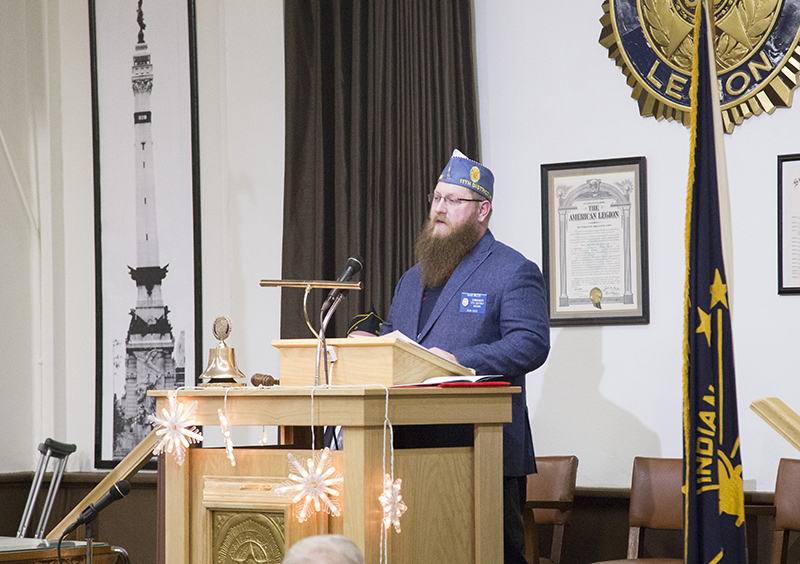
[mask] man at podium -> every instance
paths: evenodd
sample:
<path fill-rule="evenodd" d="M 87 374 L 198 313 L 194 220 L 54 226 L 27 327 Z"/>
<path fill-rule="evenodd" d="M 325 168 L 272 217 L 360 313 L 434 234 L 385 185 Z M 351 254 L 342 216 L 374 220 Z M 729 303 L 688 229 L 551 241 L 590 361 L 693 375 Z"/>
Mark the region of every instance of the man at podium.
<path fill-rule="evenodd" d="M 381 335 L 398 330 L 440 356 L 474 369 L 478 375 L 499 375 L 513 386 L 520 386 L 523 392 L 512 397 L 512 422 L 504 424 L 503 434 L 504 514 L 504 546 L 506 563 L 524 563 L 524 529 L 521 514 L 526 492 L 526 475 L 535 472 L 535 461 L 526 403 L 525 375 L 543 364 L 549 352 L 549 323 L 543 278 L 538 266 L 513 249 L 495 240 L 488 226 L 492 210 L 494 177 L 489 169 L 456 150 L 442 172 L 429 199 L 431 205 L 429 219 L 415 246 L 417 264 L 405 273 L 398 282 L 388 316 L 381 328 Z M 468 425 L 410 426 L 395 428 L 396 447 L 468 446 L 473 442 L 473 428 Z"/>

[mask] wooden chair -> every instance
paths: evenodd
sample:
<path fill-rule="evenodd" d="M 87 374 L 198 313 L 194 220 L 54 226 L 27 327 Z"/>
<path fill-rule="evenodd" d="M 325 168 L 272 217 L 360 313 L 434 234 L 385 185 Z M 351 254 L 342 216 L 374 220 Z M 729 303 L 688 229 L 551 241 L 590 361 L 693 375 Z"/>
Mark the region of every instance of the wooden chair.
<path fill-rule="evenodd" d="M 548 457 L 536 457 L 537 473 L 529 475 L 527 481 L 527 500 L 523 509 L 523 520 L 525 525 L 526 545 L 526 558 L 530 564 L 548 563 L 560 564 L 562 556 L 565 529 L 571 519 L 576 483 L 578 460 L 577 456 L 552 456 Z M 539 557 L 539 544 L 536 526 L 540 524 L 554 525 L 549 559 Z"/>
<path fill-rule="evenodd" d="M 683 558 L 642 558 L 641 550 L 646 529 L 683 530 L 683 496 L 682 492 L 683 474 L 682 459 L 649 458 L 637 457 L 634 460 L 629 513 L 629 533 L 627 559 L 607 561 L 603 564 L 619 563 L 630 564 L 637 562 L 652 564 L 683 564 Z"/>
<path fill-rule="evenodd" d="M 792 459 L 780 459 L 776 482 L 774 500 L 775 512 L 773 542 L 771 560 L 771 564 L 786 564 L 789 545 L 789 535 L 791 531 L 800 532 L 800 460 Z"/>

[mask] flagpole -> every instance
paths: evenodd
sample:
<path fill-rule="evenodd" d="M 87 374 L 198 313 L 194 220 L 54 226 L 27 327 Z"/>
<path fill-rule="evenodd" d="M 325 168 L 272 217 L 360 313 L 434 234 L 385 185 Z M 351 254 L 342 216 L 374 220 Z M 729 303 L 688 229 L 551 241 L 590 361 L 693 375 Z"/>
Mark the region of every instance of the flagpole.
<path fill-rule="evenodd" d="M 713 9 L 706 0 L 697 1 L 694 19 L 692 80 L 690 89 L 691 111 L 691 142 L 686 221 L 686 262 L 683 384 L 684 388 L 684 556 L 686 564 L 747 564 L 744 510 L 743 479 L 738 421 L 730 305 L 731 223 L 718 81 L 716 71 L 712 20 L 709 13 Z"/>
<path fill-rule="evenodd" d="M 720 227 L 722 243 L 722 249 L 727 279 L 728 302 L 732 317 L 732 304 L 734 271 L 732 247 L 732 224 L 730 198 L 727 170 L 726 155 L 724 147 L 724 132 L 719 95 L 712 97 L 712 105 L 714 124 L 719 200 Z M 709 40 L 707 44 L 711 77 L 717 77 L 715 43 L 715 22 L 713 9 L 709 9 L 707 0 L 702 0 L 706 15 L 705 20 Z M 719 89 L 719 81 L 715 81 Z"/>

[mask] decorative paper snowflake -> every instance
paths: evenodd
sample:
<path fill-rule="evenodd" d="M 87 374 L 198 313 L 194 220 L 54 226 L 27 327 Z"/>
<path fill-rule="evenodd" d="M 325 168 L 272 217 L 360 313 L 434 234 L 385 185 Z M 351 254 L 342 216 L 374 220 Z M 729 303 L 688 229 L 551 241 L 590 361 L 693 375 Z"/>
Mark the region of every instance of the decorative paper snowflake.
<path fill-rule="evenodd" d="M 229 427 L 228 428 L 229 421 L 222 409 L 218 409 L 218 414 L 220 422 L 220 429 L 224 439 L 227 457 L 229 460 L 232 466 L 237 466 L 233 452 L 233 444 Z"/>
<path fill-rule="evenodd" d="M 275 490 L 278 494 L 293 498 L 292 503 L 296 504 L 296 515 L 299 522 L 303 523 L 315 512 L 323 510 L 337 517 L 341 515 L 341 511 L 338 497 L 341 492 L 343 479 L 341 473 L 337 473 L 331 462 L 331 451 L 328 447 L 315 453 L 314 459 L 307 459 L 307 471 L 300 462 L 292 453 L 288 454 L 289 463 L 297 473 L 290 473 L 286 482 Z"/>
<path fill-rule="evenodd" d="M 400 494 L 401 484 L 401 479 L 397 479 L 393 483 L 390 475 L 386 474 L 384 478 L 384 491 L 379 497 L 380 502 L 383 507 L 383 516 L 382 521 L 385 529 L 389 529 L 393 524 L 395 529 L 399 534 L 401 531 L 399 519 L 407 509 L 406 503 L 404 503 Z"/>
<path fill-rule="evenodd" d="M 161 409 L 162 417 L 152 414 L 148 415 L 148 420 L 155 425 L 162 426 L 156 432 L 158 440 L 152 454 L 158 455 L 164 452 L 173 453 L 177 464 L 182 466 L 185 459 L 185 451 L 188 446 L 203 440 L 202 436 L 195 427 L 192 417 L 197 406 L 197 401 L 193 401 L 187 408 L 184 404 L 177 401 L 177 391 L 168 391 L 168 406 Z"/>

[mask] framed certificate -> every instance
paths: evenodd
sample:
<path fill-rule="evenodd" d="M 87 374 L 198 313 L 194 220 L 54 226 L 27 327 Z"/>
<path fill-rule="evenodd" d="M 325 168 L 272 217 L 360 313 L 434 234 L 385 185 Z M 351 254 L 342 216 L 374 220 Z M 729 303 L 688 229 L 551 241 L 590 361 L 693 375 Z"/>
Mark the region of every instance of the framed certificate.
<path fill-rule="evenodd" d="M 648 255 L 646 205 L 646 157 L 631 157 L 617 159 L 545 164 L 541 168 L 543 271 L 548 293 L 548 306 L 551 326 L 606 324 L 649 324 Z"/>
<path fill-rule="evenodd" d="M 778 294 L 800 294 L 800 154 L 778 156 Z"/>

